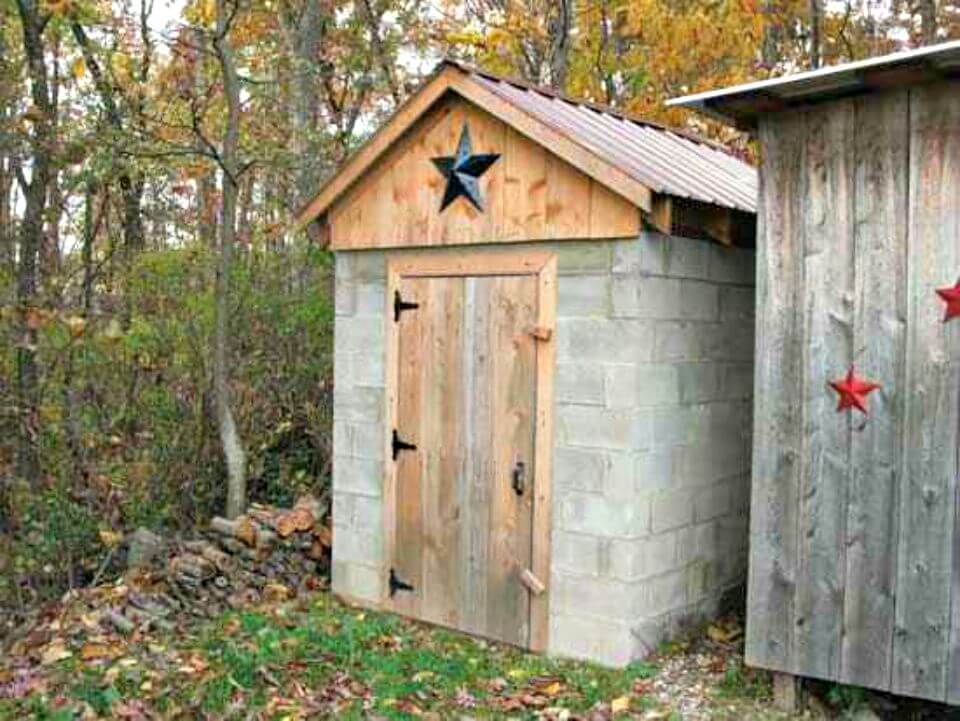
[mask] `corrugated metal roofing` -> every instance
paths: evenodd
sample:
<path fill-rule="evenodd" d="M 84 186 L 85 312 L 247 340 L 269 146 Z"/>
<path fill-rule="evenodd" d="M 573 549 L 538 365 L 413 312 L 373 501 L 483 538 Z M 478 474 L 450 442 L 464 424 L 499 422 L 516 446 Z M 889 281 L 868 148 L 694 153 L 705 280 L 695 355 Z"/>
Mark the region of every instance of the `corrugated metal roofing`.
<path fill-rule="evenodd" d="M 673 106 L 682 106 L 696 109 L 746 128 L 754 128 L 758 117 L 767 112 L 784 110 L 797 105 L 805 105 L 886 88 L 908 85 L 943 78 L 960 78 L 960 41 L 954 41 L 909 51 L 892 54 L 796 74 L 673 99 L 666 104 Z"/>
<path fill-rule="evenodd" d="M 729 154 L 721 146 L 685 133 L 622 114 L 605 107 L 564 97 L 548 90 L 490 74 L 448 59 L 447 64 L 454 65 L 503 99 L 619 168 L 655 192 L 753 213 L 756 209 L 758 187 L 757 172 L 753 166 Z"/>

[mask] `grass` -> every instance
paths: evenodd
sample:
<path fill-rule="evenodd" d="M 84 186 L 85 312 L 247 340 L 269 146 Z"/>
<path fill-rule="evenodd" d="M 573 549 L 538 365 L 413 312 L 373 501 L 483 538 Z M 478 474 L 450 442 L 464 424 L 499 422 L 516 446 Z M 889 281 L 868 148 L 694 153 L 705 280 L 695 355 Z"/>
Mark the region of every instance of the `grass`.
<path fill-rule="evenodd" d="M 517 718 L 582 713 L 592 709 L 610 716 L 615 710 L 626 716 L 657 707 L 641 690 L 658 669 L 654 663 L 636 663 L 617 671 L 588 663 L 548 658 L 392 616 L 355 609 L 322 594 L 288 607 L 231 614 L 170 640 L 146 639 L 126 644 L 111 658 L 82 662 L 78 654 L 46 667 L 43 686 L 26 699 L 0 699 L 0 719 L 69 719 L 81 714 L 104 718 L 145 718 L 148 712 L 163 719 L 230 718 L 297 719 L 302 718 L 368 718 L 407 719 L 433 713 L 433 717 Z M 724 696 L 753 692 L 733 675 Z"/>

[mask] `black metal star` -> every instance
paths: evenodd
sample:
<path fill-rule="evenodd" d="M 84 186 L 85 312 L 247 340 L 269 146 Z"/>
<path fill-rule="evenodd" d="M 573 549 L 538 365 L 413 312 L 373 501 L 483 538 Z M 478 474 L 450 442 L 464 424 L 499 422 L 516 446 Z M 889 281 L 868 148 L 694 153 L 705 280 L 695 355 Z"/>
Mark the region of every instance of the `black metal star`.
<path fill-rule="evenodd" d="M 431 159 L 440 172 L 447 180 L 446 186 L 440 210 L 441 213 L 455 200 L 461 196 L 467 198 L 480 212 L 484 211 L 478 180 L 500 156 L 496 154 L 472 154 L 472 145 L 468 127 L 465 123 L 462 131 L 455 156 L 437 157 Z"/>

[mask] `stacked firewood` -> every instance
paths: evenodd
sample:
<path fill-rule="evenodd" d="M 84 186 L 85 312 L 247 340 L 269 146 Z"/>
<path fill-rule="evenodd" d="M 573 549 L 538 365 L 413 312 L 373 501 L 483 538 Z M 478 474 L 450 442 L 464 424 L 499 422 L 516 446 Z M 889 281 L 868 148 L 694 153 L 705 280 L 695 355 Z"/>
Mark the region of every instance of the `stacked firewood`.
<path fill-rule="evenodd" d="M 304 496 L 289 510 L 253 504 L 244 515 L 232 520 L 216 517 L 197 539 L 170 542 L 142 532 L 137 540 L 131 542 L 127 583 L 131 589 L 122 608 L 112 608 L 107 619 L 120 632 L 127 632 L 143 621 L 163 627 L 167 619 L 188 615 L 212 618 L 227 609 L 290 599 L 302 591 L 323 588 L 329 575 L 331 535 L 323 503 L 311 496 Z"/>

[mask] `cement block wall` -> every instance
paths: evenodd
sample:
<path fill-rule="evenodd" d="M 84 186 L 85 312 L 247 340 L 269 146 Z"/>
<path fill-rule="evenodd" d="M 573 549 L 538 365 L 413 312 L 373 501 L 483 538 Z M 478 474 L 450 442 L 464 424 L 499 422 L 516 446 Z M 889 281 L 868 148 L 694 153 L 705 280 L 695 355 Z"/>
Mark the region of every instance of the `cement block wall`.
<path fill-rule="evenodd" d="M 550 651 L 620 665 L 641 657 L 685 624 L 713 613 L 724 594 L 745 581 L 749 484 L 753 340 L 753 253 L 686 239 L 645 233 L 636 240 L 540 243 L 530 247 L 558 253 L 558 303 Z M 333 587 L 342 595 L 375 603 L 381 598 L 383 531 L 381 524 L 383 459 L 385 253 L 362 251 L 337 254 L 335 366 Z"/>

